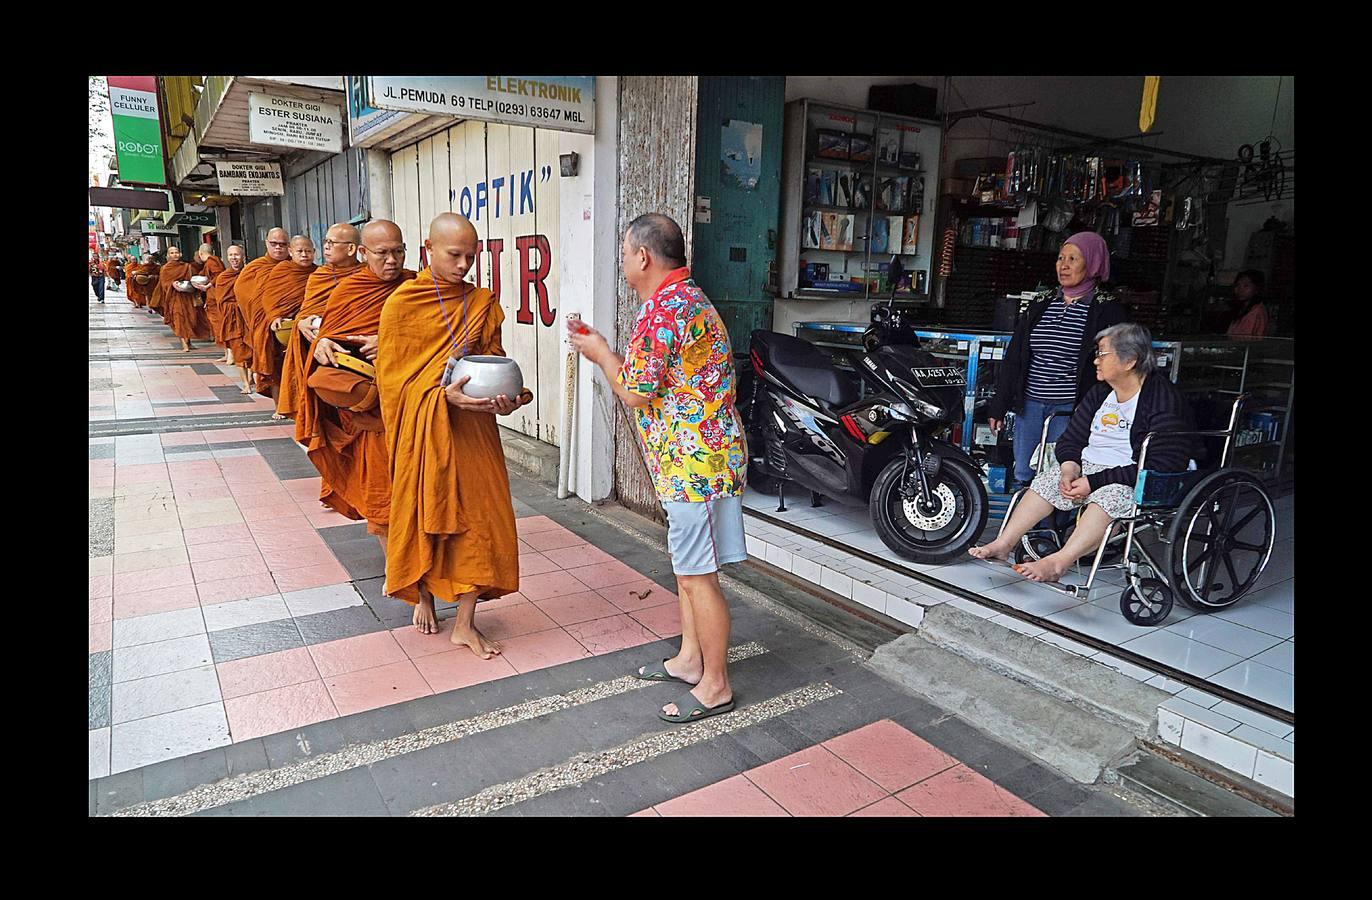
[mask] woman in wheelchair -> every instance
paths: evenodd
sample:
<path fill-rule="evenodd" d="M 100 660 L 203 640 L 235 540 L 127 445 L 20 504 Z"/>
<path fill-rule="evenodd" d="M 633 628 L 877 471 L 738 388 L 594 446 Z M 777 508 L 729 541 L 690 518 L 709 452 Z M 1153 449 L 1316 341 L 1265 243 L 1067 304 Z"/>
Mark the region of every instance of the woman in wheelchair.
<path fill-rule="evenodd" d="M 1143 441 L 1148 432 L 1159 432 L 1150 443 L 1147 462 L 1150 471 L 1169 472 L 1186 470 L 1191 456 L 1191 441 L 1182 435 L 1170 439 L 1167 434 L 1190 431 L 1185 403 L 1177 388 L 1164 376 L 1153 377 L 1155 366 L 1149 330 L 1135 323 L 1122 323 L 1098 333 L 1094 361 L 1098 383 L 1083 396 L 1056 447 L 1056 462 L 1045 466 L 1041 459 L 1038 474 L 1015 508 L 1011 519 L 995 541 L 968 551 L 978 559 L 1006 559 L 1021 537 L 1054 509 L 1067 510 L 1086 507 L 1062 550 L 1034 562 L 1015 566 L 1016 571 L 1032 581 L 1047 582 L 1057 581 L 1078 559 L 1098 548 L 1112 520 L 1133 515 L 1133 493 L 1138 474 L 1136 460 Z"/>

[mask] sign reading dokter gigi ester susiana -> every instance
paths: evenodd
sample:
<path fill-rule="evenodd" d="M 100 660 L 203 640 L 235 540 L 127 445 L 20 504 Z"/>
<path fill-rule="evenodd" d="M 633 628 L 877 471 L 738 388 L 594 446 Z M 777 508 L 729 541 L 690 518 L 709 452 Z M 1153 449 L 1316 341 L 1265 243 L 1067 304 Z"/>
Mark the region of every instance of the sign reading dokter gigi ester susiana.
<path fill-rule="evenodd" d="M 342 152 L 342 112 L 339 106 L 301 98 L 254 92 L 249 94 L 249 138 L 254 143 L 336 153 Z"/>
<path fill-rule="evenodd" d="M 595 80 L 593 76 L 524 76 L 486 75 L 482 76 L 367 76 L 367 97 L 374 108 L 409 111 L 584 133 L 594 133 L 594 99 Z"/>
<path fill-rule="evenodd" d="M 111 76 L 107 77 L 119 180 L 123 184 L 166 185 L 166 179 L 155 76 Z"/>

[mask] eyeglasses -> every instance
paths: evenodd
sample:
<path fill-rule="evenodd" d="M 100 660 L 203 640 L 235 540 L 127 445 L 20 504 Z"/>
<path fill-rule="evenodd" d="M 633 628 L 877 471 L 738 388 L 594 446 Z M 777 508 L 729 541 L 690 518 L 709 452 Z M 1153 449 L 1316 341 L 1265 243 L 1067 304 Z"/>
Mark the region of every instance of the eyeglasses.
<path fill-rule="evenodd" d="M 356 244 L 356 242 L 348 241 L 336 241 L 328 239 L 323 240 L 323 248 L 328 249 L 334 246 L 346 244 Z"/>
<path fill-rule="evenodd" d="M 362 244 L 362 248 L 370 254 L 374 254 L 383 258 L 392 258 L 403 262 L 406 256 L 407 250 L 404 244 L 397 249 L 382 251 L 367 247 Z"/>
<path fill-rule="evenodd" d="M 288 247 L 290 242 L 280 242 L 266 241 L 267 245 L 273 247 Z"/>
<path fill-rule="evenodd" d="M 1098 359 L 1102 357 L 1108 355 L 1116 353 L 1112 350 L 1101 350 L 1097 349 L 1094 353 L 1094 357 Z"/>

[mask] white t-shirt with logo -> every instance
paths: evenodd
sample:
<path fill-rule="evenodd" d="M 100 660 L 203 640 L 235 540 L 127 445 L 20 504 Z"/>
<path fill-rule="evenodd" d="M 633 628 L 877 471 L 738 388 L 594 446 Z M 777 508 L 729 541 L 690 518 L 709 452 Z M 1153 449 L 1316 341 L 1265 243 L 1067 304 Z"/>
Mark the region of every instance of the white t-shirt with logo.
<path fill-rule="evenodd" d="M 1130 441 L 1130 434 L 1138 399 L 1138 392 L 1127 402 L 1119 403 L 1116 393 L 1112 390 L 1098 409 L 1092 421 L 1088 443 L 1082 452 L 1082 461 L 1109 467 L 1127 466 L 1135 462 Z"/>

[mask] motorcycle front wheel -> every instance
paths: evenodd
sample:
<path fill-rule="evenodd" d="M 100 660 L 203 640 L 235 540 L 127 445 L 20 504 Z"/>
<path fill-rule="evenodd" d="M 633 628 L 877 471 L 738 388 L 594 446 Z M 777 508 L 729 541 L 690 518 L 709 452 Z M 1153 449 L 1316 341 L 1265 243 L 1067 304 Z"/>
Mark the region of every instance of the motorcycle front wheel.
<path fill-rule="evenodd" d="M 907 499 L 901 493 L 901 482 L 905 472 L 906 461 L 901 457 L 888 464 L 876 478 L 869 503 L 870 514 L 879 538 L 896 554 L 911 561 L 929 564 L 948 562 L 963 555 L 985 528 L 988 515 L 988 499 L 979 475 L 959 460 L 943 459 L 938 477 L 930 484 L 933 504 L 923 509 L 917 499 Z"/>

